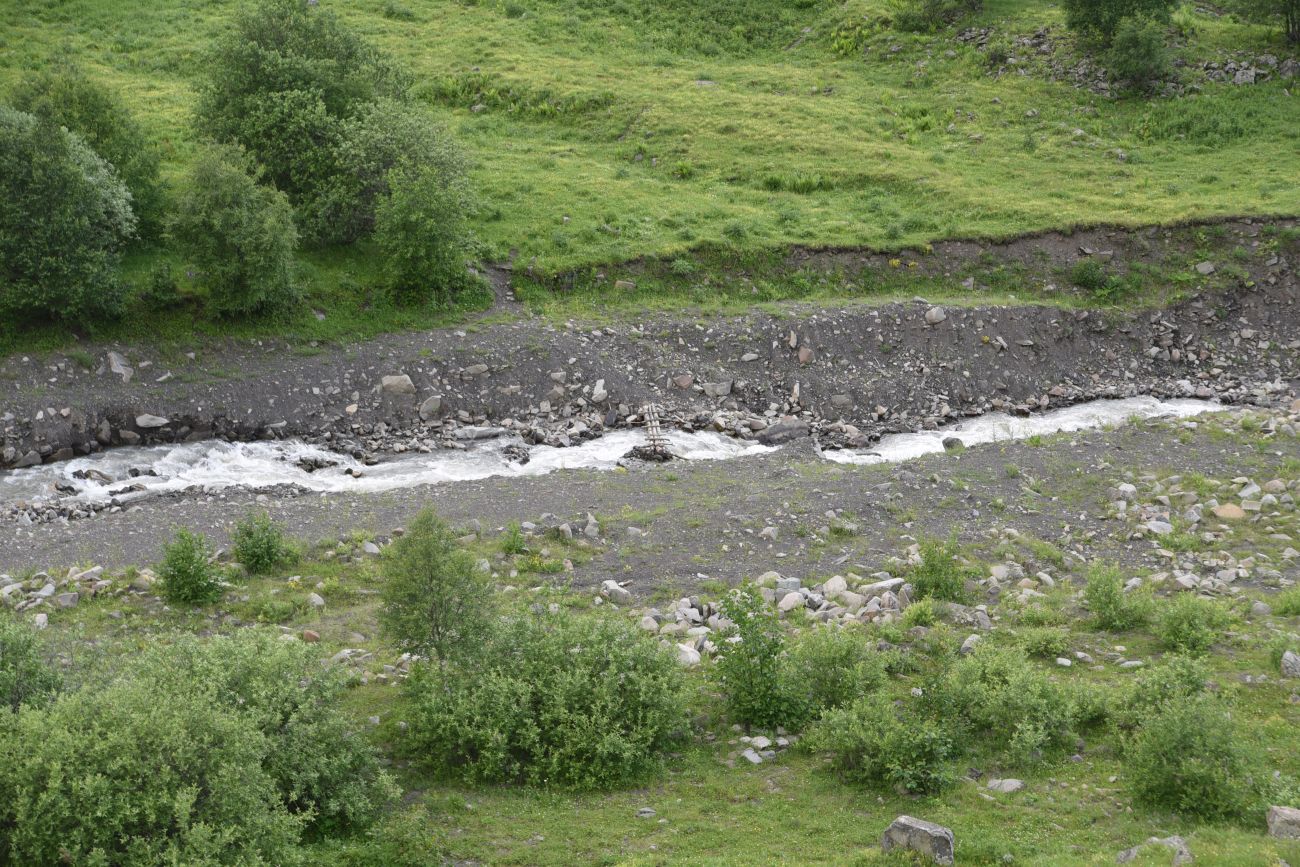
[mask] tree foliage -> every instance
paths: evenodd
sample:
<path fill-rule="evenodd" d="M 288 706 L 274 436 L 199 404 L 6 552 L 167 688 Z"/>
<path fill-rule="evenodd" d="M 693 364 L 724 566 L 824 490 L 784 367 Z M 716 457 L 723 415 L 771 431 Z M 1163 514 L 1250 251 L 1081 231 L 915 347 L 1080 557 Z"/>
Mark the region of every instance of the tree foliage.
<path fill-rule="evenodd" d="M 130 193 L 113 166 L 96 154 L 79 135 L 66 131 L 54 121 L 0 106 L 0 315 L 87 321 L 119 314 L 124 296 L 116 275 L 122 247 L 135 234 L 136 222 Z"/>
<path fill-rule="evenodd" d="M 1158 24 L 1167 24 L 1177 0 L 1065 0 L 1066 21 L 1068 27 L 1103 47 L 1109 48 L 1124 19 L 1141 19 Z"/>

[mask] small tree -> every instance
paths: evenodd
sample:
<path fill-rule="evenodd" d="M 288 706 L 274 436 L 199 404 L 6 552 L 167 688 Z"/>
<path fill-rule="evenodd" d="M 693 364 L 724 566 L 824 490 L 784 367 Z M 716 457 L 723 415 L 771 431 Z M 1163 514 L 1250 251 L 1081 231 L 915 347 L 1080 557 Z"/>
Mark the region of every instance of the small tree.
<path fill-rule="evenodd" d="M 1280 27 L 1287 41 L 1293 45 L 1300 44 L 1300 0 L 1236 0 L 1232 7 L 1234 12 L 1243 19 L 1251 22 Z"/>
<path fill-rule="evenodd" d="M 786 654 L 784 632 L 775 612 L 756 591 L 743 587 L 728 595 L 721 603 L 723 613 L 734 625 L 725 640 L 720 644 L 717 671 L 726 695 L 726 702 L 730 715 L 739 722 L 764 728 L 783 726 L 797 729 L 807 718 L 810 710 L 807 698 L 792 677 Z"/>
<path fill-rule="evenodd" d="M 376 214 L 377 239 L 384 256 L 385 276 L 390 289 L 398 299 L 447 303 L 468 280 L 465 261 L 465 250 L 467 245 L 466 214 L 468 206 L 468 192 L 460 181 L 450 181 L 441 171 L 431 167 L 395 169 L 388 177 L 389 194 L 379 202 Z"/>
<path fill-rule="evenodd" d="M 1163 26 L 1149 19 L 1138 17 L 1129 17 L 1121 20 L 1115 32 L 1107 57 L 1107 65 L 1113 77 L 1137 90 L 1147 91 L 1170 74 L 1171 70 Z"/>
<path fill-rule="evenodd" d="M 62 678 L 44 659 L 37 636 L 33 628 L 7 615 L 0 615 L 0 713 L 6 705 L 10 711 L 17 711 L 21 705 L 41 705 L 61 687 Z"/>
<path fill-rule="evenodd" d="M 120 314 L 123 295 L 116 273 L 122 246 L 135 233 L 136 221 L 129 192 L 112 166 L 100 157 L 76 134 L 67 132 L 54 121 L 0 106 L 0 316 L 41 316 L 55 319 L 87 321 Z"/>
<path fill-rule="evenodd" d="M 32 74 L 23 80 L 14 91 L 12 99 L 15 108 L 60 125 L 82 137 L 93 151 L 113 166 L 131 193 L 134 211 L 140 222 L 140 235 L 151 239 L 160 231 L 163 208 L 163 191 L 159 178 L 159 153 L 130 113 L 120 97 L 76 68 L 67 67 Z"/>
<path fill-rule="evenodd" d="M 404 534 L 393 542 L 385 552 L 382 568 L 384 580 L 380 625 L 401 650 L 437 658 L 442 663 L 471 654 L 489 629 L 492 613 L 489 582 L 468 552 L 460 549 L 450 528 L 429 508 L 417 516 Z"/>
<path fill-rule="evenodd" d="M 295 556 L 293 549 L 286 542 L 283 530 L 272 520 L 267 512 L 251 512 L 238 522 L 232 534 L 232 548 L 236 558 L 250 573 L 257 574 L 269 572 L 282 564 L 292 562 Z"/>
<path fill-rule="evenodd" d="M 220 580 L 217 569 L 211 562 L 211 550 L 207 541 L 203 536 L 180 528 L 172 541 L 164 547 L 164 557 L 159 572 L 163 594 L 174 602 L 186 604 L 202 604 L 215 600 L 221 593 Z"/>
<path fill-rule="evenodd" d="M 1173 9 L 1176 5 L 1176 0 L 1065 0 L 1066 23 L 1068 27 L 1102 47 L 1109 47 L 1124 19 L 1139 18 L 1159 24 L 1168 24 Z"/>
<path fill-rule="evenodd" d="M 216 311 L 226 315 L 247 315 L 285 308 L 300 298 L 293 282 L 293 258 L 297 237 L 288 200 L 275 189 L 257 184 L 259 170 L 242 150 L 229 146 L 212 146 L 201 152 L 194 164 L 171 224 L 171 230 L 197 268 L 209 292 L 209 302 Z"/>

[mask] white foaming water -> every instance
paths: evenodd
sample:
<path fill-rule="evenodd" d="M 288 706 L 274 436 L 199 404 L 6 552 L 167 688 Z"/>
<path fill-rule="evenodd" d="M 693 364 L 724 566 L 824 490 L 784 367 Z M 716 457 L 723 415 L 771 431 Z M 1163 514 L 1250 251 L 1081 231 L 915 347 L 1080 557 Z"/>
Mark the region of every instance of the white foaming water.
<path fill-rule="evenodd" d="M 943 439 L 957 437 L 967 447 L 992 442 L 1027 439 L 1031 436 L 1098 428 L 1121 424 L 1132 418 L 1174 417 L 1182 418 L 1222 409 L 1220 404 L 1207 401 L 1186 399 L 1165 401 L 1144 396 L 1124 399 L 1097 400 L 1037 415 L 1016 417 L 1000 413 L 992 413 L 937 430 L 887 436 L 868 449 L 825 451 L 824 458 L 841 463 L 866 464 L 903 461 L 933 453 L 944 452 Z"/>
<path fill-rule="evenodd" d="M 346 455 L 294 440 L 242 443 L 208 441 L 176 445 L 119 448 L 78 459 L 0 474 L 0 503 L 57 498 L 56 484 L 76 490 L 66 497 L 85 502 L 127 501 L 150 495 L 196 487 L 212 491 L 233 487 L 262 488 L 291 483 L 316 492 L 379 492 L 424 484 L 481 479 L 494 476 L 536 476 L 563 469 L 612 469 L 631 448 L 644 442 L 643 432 L 625 429 L 569 448 L 539 446 L 529 449 L 530 461 L 524 465 L 512 460 L 503 452 L 508 445 L 522 446 L 520 439 L 504 437 L 471 445 L 465 450 L 440 450 L 426 454 L 409 454 L 368 467 Z M 693 433 L 666 431 L 671 452 L 686 460 L 724 459 L 764 453 L 774 449 L 709 432 Z M 334 461 L 336 465 L 309 472 L 297 465 L 303 459 Z M 113 480 L 107 484 L 74 476 L 91 469 Z M 128 476 L 131 469 L 152 470 L 156 475 Z M 113 494 L 135 484 L 143 490 Z"/>
<path fill-rule="evenodd" d="M 570 448 L 539 446 L 529 449 L 530 461 L 522 465 L 505 454 L 505 447 L 522 445 L 516 437 L 474 443 L 465 450 L 441 450 L 427 454 L 409 454 L 368 467 L 346 455 L 294 440 L 232 444 L 218 441 L 115 449 L 74 460 L 0 473 L 0 504 L 52 500 L 61 496 L 74 501 L 104 503 L 116 497 L 122 501 L 191 488 L 213 491 L 234 487 L 255 489 L 290 483 L 315 492 L 378 492 L 433 483 L 473 480 L 496 476 L 537 476 L 564 469 L 612 469 L 631 448 L 645 441 L 640 430 L 620 430 Z M 943 450 L 942 439 L 956 435 L 966 446 L 1120 424 L 1133 417 L 1187 417 L 1223 408 L 1219 404 L 1200 400 L 1162 400 L 1140 397 L 1120 400 L 1100 400 L 1026 418 L 991 414 L 939 430 L 887 436 L 870 449 L 825 451 L 825 458 L 840 463 L 867 464 L 902 461 Z M 666 432 L 672 452 L 686 460 L 720 460 L 767 453 L 776 449 L 710 432 L 692 433 Z M 304 459 L 334 461 L 335 465 L 308 473 L 297 464 Z M 75 477 L 76 473 L 92 470 L 112 480 L 108 483 Z M 128 476 L 132 468 L 153 471 L 156 475 Z M 72 492 L 61 495 L 56 484 Z"/>

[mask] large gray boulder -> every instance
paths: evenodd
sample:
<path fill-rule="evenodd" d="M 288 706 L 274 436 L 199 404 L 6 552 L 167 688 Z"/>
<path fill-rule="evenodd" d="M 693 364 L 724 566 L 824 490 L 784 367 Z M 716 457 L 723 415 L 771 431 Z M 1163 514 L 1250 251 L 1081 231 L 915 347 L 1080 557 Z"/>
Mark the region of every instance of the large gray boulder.
<path fill-rule="evenodd" d="M 1283 806 L 1271 806 L 1267 814 L 1267 825 L 1269 835 L 1276 838 L 1293 839 L 1300 839 L 1300 809 Z"/>
<path fill-rule="evenodd" d="M 953 832 L 948 828 L 909 816 L 898 816 L 884 832 L 881 843 L 881 850 L 888 851 L 898 848 L 917 852 L 929 857 L 937 864 L 950 865 L 954 864 L 954 841 Z"/>
<path fill-rule="evenodd" d="M 789 418 L 780 421 L 766 428 L 759 434 L 758 439 L 761 444 L 771 446 L 781 445 L 802 438 L 810 436 L 811 430 L 807 421 L 795 418 Z"/>

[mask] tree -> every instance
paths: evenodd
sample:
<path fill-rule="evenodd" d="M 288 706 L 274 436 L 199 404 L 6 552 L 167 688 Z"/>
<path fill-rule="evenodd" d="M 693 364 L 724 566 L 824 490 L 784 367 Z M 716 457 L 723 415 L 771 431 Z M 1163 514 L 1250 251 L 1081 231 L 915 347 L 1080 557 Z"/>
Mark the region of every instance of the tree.
<path fill-rule="evenodd" d="M 170 229 L 200 272 L 200 279 L 208 288 L 211 308 L 224 315 L 247 315 L 283 309 L 298 300 L 299 294 L 293 283 L 293 269 L 297 235 L 287 197 L 275 189 L 258 184 L 259 170 L 242 148 L 212 145 L 199 154 L 178 202 Z"/>
<path fill-rule="evenodd" d="M 122 247 L 134 234 L 137 226 L 130 193 L 113 166 L 94 153 L 84 140 L 51 120 L 0 106 L 0 315 L 88 321 L 121 313 L 123 294 L 116 273 Z"/>
<path fill-rule="evenodd" d="M 389 194 L 379 202 L 376 214 L 376 236 L 384 257 L 384 270 L 388 286 L 395 296 L 403 300 L 430 300 L 445 304 L 468 280 L 464 254 L 469 241 L 466 219 L 469 206 L 469 192 L 462 181 L 449 181 L 436 167 L 425 166 L 396 168 L 388 177 Z"/>
<path fill-rule="evenodd" d="M 82 137 L 93 151 L 113 166 L 131 193 L 141 237 L 154 238 L 160 231 L 163 211 L 163 191 L 159 178 L 159 153 L 132 116 L 118 95 L 88 77 L 77 68 L 66 67 L 31 74 L 18 85 L 12 97 L 15 108 L 62 126 Z"/>
<path fill-rule="evenodd" d="M 380 625 L 399 648 L 405 651 L 436 657 L 440 663 L 471 655 L 488 631 L 492 616 L 489 582 L 468 552 L 460 549 L 450 528 L 429 508 L 417 515 L 405 533 L 386 550 L 382 567 L 383 581 Z"/>
<path fill-rule="evenodd" d="M 1237 0 L 1233 8 L 1237 15 L 1248 21 L 1269 25 L 1277 25 L 1281 27 L 1287 41 L 1292 44 L 1300 44 L 1300 0 Z"/>
<path fill-rule="evenodd" d="M 1160 24 L 1167 24 L 1177 0 L 1065 0 L 1066 21 L 1069 28 L 1103 47 L 1110 46 L 1123 20 L 1129 18 L 1141 18 Z"/>

